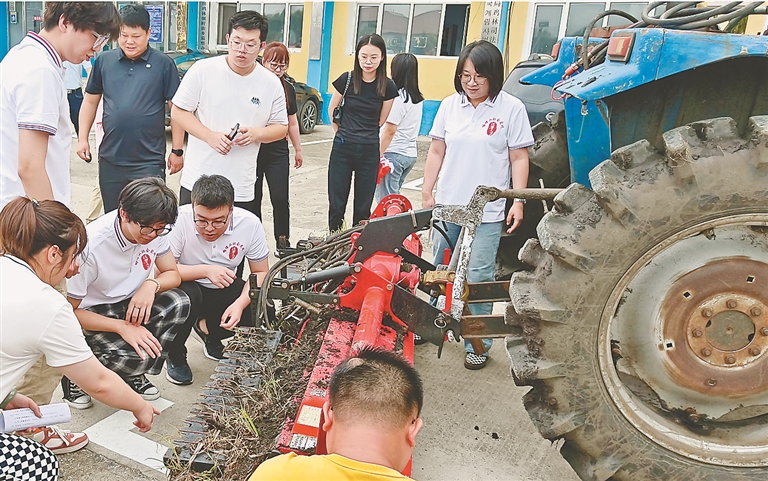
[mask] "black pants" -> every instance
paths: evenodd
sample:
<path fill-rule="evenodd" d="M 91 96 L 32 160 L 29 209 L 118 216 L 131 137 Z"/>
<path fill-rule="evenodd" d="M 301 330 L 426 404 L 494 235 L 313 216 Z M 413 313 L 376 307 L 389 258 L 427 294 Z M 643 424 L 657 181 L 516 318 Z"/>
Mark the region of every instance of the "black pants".
<path fill-rule="evenodd" d="M 329 228 L 332 233 L 341 229 L 354 173 L 353 225 L 369 218 L 371 205 L 374 197 L 378 173 L 380 156 L 378 143 L 363 144 L 346 142 L 337 135 L 334 140 L 330 158 L 328 174 L 329 218 Z"/>
<path fill-rule="evenodd" d="M 205 319 L 208 334 L 207 339 L 207 345 L 220 345 L 222 340 L 233 336 L 235 332 L 224 329 L 220 326 L 222 314 L 241 294 L 245 281 L 238 277 L 230 286 L 222 289 L 205 287 L 194 281 L 187 281 L 182 283 L 179 288 L 186 293 L 190 299 L 192 307 L 187 322 L 177 327 L 175 340 L 168 346 L 168 357 L 172 363 L 179 363 L 186 359 L 187 350 L 185 344 L 190 334 L 194 324 L 199 319 Z M 254 326 L 253 318 L 250 304 L 243 312 L 239 326 Z"/>
<path fill-rule="evenodd" d="M 75 133 L 79 135 L 79 114 L 82 103 L 84 98 L 83 93 L 81 88 L 73 90 L 67 94 L 68 102 L 69 103 L 70 119 L 73 124 L 75 129 Z"/>
<path fill-rule="evenodd" d="M 118 201 L 119 195 L 123 188 L 128 185 L 131 181 L 147 177 L 158 177 L 165 180 L 165 166 L 163 160 L 159 163 L 155 161 L 142 161 L 130 166 L 116 165 L 99 157 L 99 185 L 105 213 L 107 213 L 118 208 Z"/>
<path fill-rule="evenodd" d="M 282 235 L 289 241 L 290 231 L 289 179 L 290 164 L 287 140 L 283 139 L 274 142 L 261 145 L 257 160 L 257 177 L 254 189 L 254 212 L 263 222 L 261 208 L 263 193 L 263 182 L 265 177 L 269 188 L 269 193 L 273 211 L 274 238 L 277 242 Z"/>

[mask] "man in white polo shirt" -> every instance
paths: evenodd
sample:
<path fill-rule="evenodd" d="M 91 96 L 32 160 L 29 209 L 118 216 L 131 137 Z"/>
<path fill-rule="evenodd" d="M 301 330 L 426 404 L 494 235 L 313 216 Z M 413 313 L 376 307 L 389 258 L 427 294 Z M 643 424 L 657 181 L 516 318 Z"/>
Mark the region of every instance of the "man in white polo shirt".
<path fill-rule="evenodd" d="M 243 259 L 248 259 L 250 272 L 257 275 L 260 283 L 269 269 L 268 257 L 269 252 L 263 227 L 258 217 L 252 213 L 234 206 L 234 189 L 230 181 L 221 175 L 203 175 L 195 182 L 191 194 L 192 203 L 180 207 L 178 219 L 169 237 L 170 246 L 183 282 L 181 287 L 192 299 L 193 313 L 168 348 L 167 379 L 173 383 L 183 385 L 192 383 L 192 373 L 187 363 L 185 342 L 193 328 L 203 340 L 205 356 L 216 360 L 224 358 L 222 340 L 233 335 L 232 329 L 239 325 L 253 326 L 253 321 L 250 307 L 249 284 L 234 273 Z"/>
<path fill-rule="evenodd" d="M 177 325 L 185 323 L 190 313 L 190 299 L 184 292 L 176 288 L 181 281 L 166 237 L 177 217 L 178 210 L 176 196 L 160 178 L 151 177 L 132 181 L 120 193 L 118 210 L 106 214 L 87 226 L 88 244 L 80 272 L 68 282 L 69 300 L 84 331 L 87 342 L 100 362 L 121 376 L 129 386 L 146 400 L 157 399 L 160 395 L 158 389 L 150 383 L 145 374 L 159 375 L 166 356 L 166 348 L 173 340 Z M 62 383 L 65 400 L 79 408 L 91 399 L 84 400 L 80 388 L 64 377 Z M 149 277 L 156 266 L 157 272 L 154 278 Z"/>
<path fill-rule="evenodd" d="M 261 143 L 276 141 L 286 136 L 288 123 L 284 90 L 278 77 L 255 61 L 267 35 L 268 22 L 261 14 L 251 11 L 240 11 L 230 18 L 227 40 L 229 50 L 226 56 L 213 57 L 196 62 L 185 75 L 172 101 L 172 118 L 190 134 L 186 159 L 181 179 L 180 205 L 189 204 L 192 185 L 202 174 L 220 174 L 231 181 L 235 191 L 235 205 L 256 212 L 253 204 L 256 176 L 256 159 Z"/>
<path fill-rule="evenodd" d="M 115 39 L 119 33 L 119 18 L 114 4 L 105 2 L 47 2 L 43 22 L 43 30 L 38 34 L 31 32 L 16 46 L 9 51 L 0 64 L 0 209 L 13 198 L 24 195 L 38 200 L 54 199 L 68 205 L 70 200 L 69 160 L 72 136 L 69 120 L 69 105 L 64 81 L 65 71 L 63 60 L 78 64 L 93 57 L 109 39 Z"/>

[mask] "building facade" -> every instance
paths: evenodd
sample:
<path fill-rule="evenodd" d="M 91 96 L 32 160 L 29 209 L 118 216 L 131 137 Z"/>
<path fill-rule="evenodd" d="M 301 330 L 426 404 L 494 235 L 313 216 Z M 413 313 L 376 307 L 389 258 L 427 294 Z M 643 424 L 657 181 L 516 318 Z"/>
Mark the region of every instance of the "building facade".
<path fill-rule="evenodd" d="M 409 52 L 418 56 L 420 86 L 426 100 L 421 134 L 428 132 L 440 101 L 454 92 L 453 77 L 459 52 L 466 44 L 481 39 L 493 42 L 502 51 L 507 71 L 532 54 L 550 54 L 556 41 L 564 36 L 582 35 L 586 27 L 597 14 L 609 9 L 620 9 L 638 17 L 648 2 L 604 2 L 585 0 L 544 0 L 528 2 L 491 1 L 479 2 L 398 2 L 253 2 L 155 1 L 140 2 L 148 7 L 152 20 L 151 46 L 163 51 L 190 50 L 226 51 L 227 21 L 239 10 L 255 10 L 265 15 L 270 23 L 267 41 L 280 41 L 287 45 L 291 54 L 289 73 L 294 78 L 318 89 L 323 96 L 326 105 L 332 94 L 331 82 L 344 72 L 352 69 L 355 43 L 361 36 L 376 32 L 385 39 L 389 59 L 399 52 Z M 30 30 L 40 31 L 44 2 L 0 2 L 0 33 L 0 58 Z M 751 16 L 746 33 L 755 34 L 768 28 L 767 16 Z M 619 24 L 619 19 L 611 16 L 598 25 L 609 26 Z M 323 121 L 328 122 L 328 115 L 324 110 Z M 117 7 L 129 2 L 117 2 Z"/>

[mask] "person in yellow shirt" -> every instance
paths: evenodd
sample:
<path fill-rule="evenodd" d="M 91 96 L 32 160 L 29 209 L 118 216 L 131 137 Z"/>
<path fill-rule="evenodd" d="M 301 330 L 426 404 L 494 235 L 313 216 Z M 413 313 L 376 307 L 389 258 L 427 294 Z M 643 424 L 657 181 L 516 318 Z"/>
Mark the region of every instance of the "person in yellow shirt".
<path fill-rule="evenodd" d="M 412 455 L 416 436 L 424 423 L 419 417 L 423 402 L 423 387 L 417 371 L 399 355 L 376 348 L 364 348 L 340 364 L 332 375 L 330 383 L 330 398 L 323 406 L 324 426 L 328 455 L 299 456 L 294 453 L 284 454 L 263 462 L 254 472 L 248 481 L 352 480 L 356 481 L 411 480 L 402 474 Z"/>

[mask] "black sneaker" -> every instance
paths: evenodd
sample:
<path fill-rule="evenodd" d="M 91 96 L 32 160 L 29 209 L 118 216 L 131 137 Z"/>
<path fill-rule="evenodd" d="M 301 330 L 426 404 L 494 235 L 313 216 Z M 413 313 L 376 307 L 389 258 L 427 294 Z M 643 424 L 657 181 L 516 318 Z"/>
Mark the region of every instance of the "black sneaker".
<path fill-rule="evenodd" d="M 148 401 L 155 400 L 161 397 L 158 389 L 149 381 L 145 375 L 140 375 L 138 376 L 124 378 L 124 381 L 137 393 L 144 399 Z"/>
<path fill-rule="evenodd" d="M 62 377 L 61 382 L 63 393 L 63 398 L 70 407 L 77 409 L 86 409 L 92 406 L 92 401 L 91 396 L 84 392 L 81 388 L 66 377 Z"/>
<path fill-rule="evenodd" d="M 218 344 L 214 344 L 210 342 L 205 342 L 203 345 L 204 354 L 207 358 L 212 360 L 217 361 L 224 359 L 224 353 L 223 355 L 224 347 L 220 342 Z"/>
<path fill-rule="evenodd" d="M 174 363 L 169 359 L 165 362 L 166 372 L 166 379 L 173 384 L 182 385 L 189 385 L 193 383 L 193 374 L 186 360 L 178 363 Z"/>

